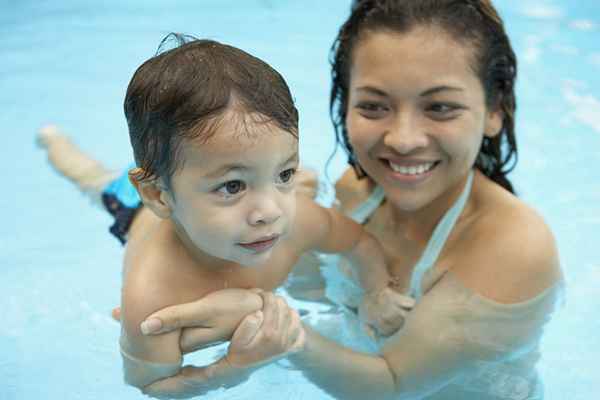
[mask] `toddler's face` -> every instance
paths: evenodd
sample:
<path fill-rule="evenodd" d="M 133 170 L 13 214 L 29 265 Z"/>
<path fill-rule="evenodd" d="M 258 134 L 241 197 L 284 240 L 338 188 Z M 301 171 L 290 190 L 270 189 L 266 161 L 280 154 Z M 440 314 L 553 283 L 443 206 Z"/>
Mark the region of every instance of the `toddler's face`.
<path fill-rule="evenodd" d="M 171 215 L 183 240 L 203 257 L 209 256 L 247 266 L 256 266 L 266 261 L 281 238 L 287 234 L 294 219 L 296 202 L 295 195 L 294 175 L 298 165 L 298 141 L 294 136 L 272 124 L 252 122 L 250 118 L 241 123 L 239 115 L 227 113 L 219 124 L 215 133 L 205 144 L 195 140 L 182 142 L 181 155 L 184 161 L 183 167 L 172 176 Z"/>

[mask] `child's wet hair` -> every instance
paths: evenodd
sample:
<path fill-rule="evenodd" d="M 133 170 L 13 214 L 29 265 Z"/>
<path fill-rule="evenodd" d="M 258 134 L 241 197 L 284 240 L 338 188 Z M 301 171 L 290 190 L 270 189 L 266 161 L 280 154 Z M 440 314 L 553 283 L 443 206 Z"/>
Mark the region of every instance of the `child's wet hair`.
<path fill-rule="evenodd" d="M 337 136 L 337 140 L 348 154 L 350 163 L 355 169 L 359 178 L 366 175 L 358 165 L 348 138 L 346 119 L 352 53 L 357 44 L 370 33 L 383 31 L 405 33 L 418 26 L 429 26 L 441 29 L 458 42 L 472 47 L 474 51 L 473 70 L 478 77 L 484 89 L 487 107 L 493 110 L 500 109 L 503 113 L 503 125 L 500 133 L 493 138 L 484 137 L 475 165 L 479 170 L 509 191 L 514 192 L 512 185 L 506 175 L 515 168 L 517 160 L 517 149 L 515 135 L 515 122 L 516 100 L 514 90 L 517 72 L 516 57 L 504 28 L 503 22 L 490 0 L 356 0 L 352 3 L 351 14 L 341 28 L 331 50 L 330 59 L 332 66 L 332 86 L 330 100 L 330 112 Z"/>
<path fill-rule="evenodd" d="M 249 120 L 261 123 L 271 123 L 297 137 L 298 133 L 298 114 L 288 86 L 282 76 L 265 62 L 237 48 L 211 40 L 200 40 L 190 36 L 172 33 L 163 39 L 155 56 L 143 63 L 136 71 L 129 84 L 124 103 L 124 108 L 136 164 L 144 171 L 137 179 L 161 178 L 170 188 L 170 179 L 184 161 L 178 156 L 184 139 L 207 141 L 215 132 L 222 117 L 237 114 L 241 122 Z M 163 50 L 170 42 L 175 42 L 175 47 L 168 50 Z"/>

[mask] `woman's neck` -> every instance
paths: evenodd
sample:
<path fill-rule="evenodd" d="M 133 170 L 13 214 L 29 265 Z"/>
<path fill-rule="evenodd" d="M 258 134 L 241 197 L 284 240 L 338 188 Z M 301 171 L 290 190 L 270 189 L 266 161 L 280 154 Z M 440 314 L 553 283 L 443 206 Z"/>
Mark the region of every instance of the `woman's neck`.
<path fill-rule="evenodd" d="M 420 209 L 412 211 L 408 211 L 402 210 L 396 207 L 388 200 L 386 204 L 389 214 L 388 218 L 391 228 L 396 236 L 403 238 L 410 241 L 416 241 L 425 243 L 429 241 L 434 230 L 445 214 L 456 202 L 462 193 L 467 183 L 468 175 L 465 175 L 457 184 L 447 190 L 442 194 Z M 471 205 L 471 197 L 470 195 L 465 208 L 464 214 L 470 213 Z"/>

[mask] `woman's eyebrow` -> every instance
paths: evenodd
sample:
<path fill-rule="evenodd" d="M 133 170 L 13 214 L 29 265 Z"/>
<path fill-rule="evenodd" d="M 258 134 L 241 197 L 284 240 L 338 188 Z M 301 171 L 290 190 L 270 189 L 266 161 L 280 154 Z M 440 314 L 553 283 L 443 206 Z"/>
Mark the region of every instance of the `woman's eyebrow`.
<path fill-rule="evenodd" d="M 362 87 L 357 87 L 356 91 L 360 92 L 364 92 L 375 95 L 384 97 L 387 96 L 387 93 L 381 90 L 371 86 L 360 86 Z"/>
<path fill-rule="evenodd" d="M 440 86 L 437 86 L 426 90 L 420 94 L 420 97 L 426 97 L 440 92 L 447 91 L 458 91 L 462 92 L 464 91 L 462 88 L 444 85 Z"/>

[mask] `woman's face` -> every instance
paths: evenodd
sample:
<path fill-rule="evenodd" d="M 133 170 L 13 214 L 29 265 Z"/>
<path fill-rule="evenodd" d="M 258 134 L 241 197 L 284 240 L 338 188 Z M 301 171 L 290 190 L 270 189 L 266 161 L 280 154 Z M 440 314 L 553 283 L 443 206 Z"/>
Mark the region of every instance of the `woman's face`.
<path fill-rule="evenodd" d="M 368 33 L 354 48 L 351 70 L 346 124 L 350 141 L 360 165 L 372 179 L 384 188 L 388 200 L 400 210 L 409 212 L 418 210 L 441 198 L 449 197 L 464 180 L 476 160 L 484 134 L 491 137 L 498 133 L 502 125 L 501 112 L 491 112 L 486 109 L 483 87 L 472 68 L 472 49 L 456 41 L 441 29 L 420 27 L 403 34 L 386 31 Z"/>

